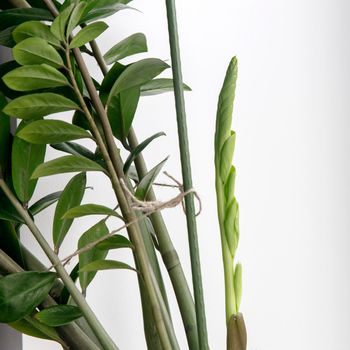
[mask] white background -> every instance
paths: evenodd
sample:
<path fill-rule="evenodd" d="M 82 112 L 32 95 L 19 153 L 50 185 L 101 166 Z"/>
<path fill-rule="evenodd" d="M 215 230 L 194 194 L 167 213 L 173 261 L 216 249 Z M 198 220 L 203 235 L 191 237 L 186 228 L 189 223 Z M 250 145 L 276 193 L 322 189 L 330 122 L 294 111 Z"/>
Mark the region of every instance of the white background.
<path fill-rule="evenodd" d="M 223 279 L 219 236 L 216 214 L 213 168 L 213 138 L 217 98 L 227 65 L 232 55 L 237 55 L 239 60 L 239 75 L 233 126 L 237 133 L 237 142 L 234 162 L 237 169 L 237 196 L 240 206 L 241 240 L 239 246 L 239 257 L 244 269 L 244 294 L 241 308 L 247 323 L 250 350 L 348 350 L 350 346 L 350 314 L 349 201 L 350 195 L 349 134 L 350 31 L 349 16 L 350 6 L 347 1 L 303 0 L 188 1 L 177 0 L 184 79 L 194 90 L 186 95 L 194 184 L 203 201 L 203 210 L 198 223 L 209 337 L 211 349 L 225 349 L 225 333 Z M 121 349 L 145 349 L 136 277 L 130 271 L 100 272 L 88 292 L 88 300 Z M 150 168 L 166 156 L 171 155 L 165 169 L 180 179 L 180 173 L 173 99 L 171 94 L 143 98 L 138 110 L 135 125 L 139 138 L 143 139 L 158 131 L 165 131 L 168 135 L 155 141 L 144 154 Z M 134 32 L 143 31 L 148 38 L 149 56 L 169 59 L 164 1 L 137 1 L 131 3 L 143 13 L 132 11 L 117 14 L 108 22 L 111 28 L 98 40 L 103 52 L 115 43 Z M 191 279 L 184 216 L 179 208 L 164 213 L 174 243 L 181 257 L 186 274 Z M 89 184 L 95 188 L 88 191 L 84 201 L 113 205 L 114 200 L 106 179 L 89 173 Z M 92 217 L 90 222 L 76 221 L 63 247 L 62 256 L 74 250 L 77 237 L 97 219 Z M 36 198 L 63 187 L 69 176 L 41 180 Z M 188 348 L 169 282 L 166 276 L 174 322 L 182 350 Z M 25 337 L 25 350 L 59 348 L 54 344 Z M 50 238 L 52 209 L 40 217 L 39 225 Z M 117 252 L 112 257 L 132 262 L 127 252 Z M 175 192 L 160 192 L 161 199 L 167 199 Z M 29 246 L 36 246 L 25 232 L 23 236 Z M 92 63 L 91 70 L 96 77 L 99 73 L 96 66 Z M 48 159 L 58 155 L 51 152 Z"/>

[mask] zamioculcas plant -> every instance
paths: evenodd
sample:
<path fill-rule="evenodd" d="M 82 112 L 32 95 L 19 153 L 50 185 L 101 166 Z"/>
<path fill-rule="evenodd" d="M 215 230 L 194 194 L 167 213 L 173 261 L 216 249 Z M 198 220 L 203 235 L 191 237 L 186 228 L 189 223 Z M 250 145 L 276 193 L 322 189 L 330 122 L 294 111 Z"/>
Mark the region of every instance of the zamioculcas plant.
<path fill-rule="evenodd" d="M 30 336 L 56 341 L 65 349 L 118 350 L 114 337 L 105 330 L 85 298 L 97 273 L 102 270 L 124 269 L 136 274 L 139 286 L 146 343 L 149 350 L 180 350 L 167 299 L 169 291 L 165 289 L 160 264 L 163 263 L 169 275 L 183 323 L 189 350 L 209 350 L 203 295 L 194 202 L 184 99 L 184 91 L 191 89 L 183 84 L 174 0 L 166 0 L 173 78 L 158 78 L 171 67 L 159 58 L 146 58 L 123 65 L 122 59 L 147 51 L 147 40 L 143 33 L 136 33 L 115 44 L 103 56 L 95 40 L 109 27 L 102 19 L 129 8 L 129 0 L 5 0 L 0 3 L 0 44 L 11 49 L 13 60 L 0 65 L 0 321 Z M 230 66 L 220 98 L 215 146 L 219 219 L 223 242 L 227 306 L 228 342 L 229 349 L 245 349 L 243 319 L 238 312 L 241 284 L 241 265 L 234 268 L 233 261 L 238 240 L 238 207 L 233 195 L 234 168 L 230 168 L 235 137 L 230 134 L 231 116 L 237 64 L 233 61 Z M 166 202 L 157 201 L 153 189 L 156 179 L 166 162 L 165 158 L 148 171 L 142 152 L 149 144 L 165 133 L 159 132 L 138 143 L 133 121 L 140 99 L 174 90 L 183 184 L 176 184 L 181 193 Z M 194 298 L 161 213 L 162 209 L 177 206 L 183 203 L 186 214 Z M 97 203 L 85 203 L 84 196 L 89 184 L 88 172 L 97 172 L 109 185 L 116 201 L 110 207 Z M 38 179 L 64 173 L 73 175 L 63 189 L 33 202 Z M 70 231 L 74 220 L 91 215 L 99 217 L 89 229 L 79 233 L 79 240 L 69 256 L 62 257 L 61 245 L 70 238 Z M 22 226 L 27 226 L 52 265 L 44 266 L 35 255 L 24 246 L 19 238 Z M 37 224 L 37 215 L 55 203 L 51 234 L 43 234 Z M 132 265 L 108 258 L 109 250 L 129 249 L 135 259 Z M 92 77 L 85 62 L 85 54 L 95 59 L 104 77 L 98 81 Z M 53 160 L 44 161 L 48 146 L 57 151 Z M 10 118 L 19 120 L 15 133 L 11 133 Z M 46 117 L 61 112 L 71 112 L 65 118 Z M 119 220 L 120 227 L 111 229 L 110 218 Z M 83 139 L 90 140 L 90 148 L 81 145 Z M 122 148 L 128 154 L 124 159 L 121 155 Z"/>
<path fill-rule="evenodd" d="M 247 340 L 245 326 L 243 317 L 239 310 L 242 292 L 242 267 L 240 263 L 235 264 L 235 257 L 239 239 L 239 209 L 237 201 L 234 194 L 235 186 L 236 169 L 232 164 L 236 136 L 235 132 L 231 130 L 233 106 L 235 94 L 237 75 L 237 60 L 235 56 L 230 62 L 219 98 L 216 123 L 215 142 L 215 163 L 217 206 L 221 237 L 225 282 L 225 296 L 227 331 L 227 350 L 245 350 Z"/>

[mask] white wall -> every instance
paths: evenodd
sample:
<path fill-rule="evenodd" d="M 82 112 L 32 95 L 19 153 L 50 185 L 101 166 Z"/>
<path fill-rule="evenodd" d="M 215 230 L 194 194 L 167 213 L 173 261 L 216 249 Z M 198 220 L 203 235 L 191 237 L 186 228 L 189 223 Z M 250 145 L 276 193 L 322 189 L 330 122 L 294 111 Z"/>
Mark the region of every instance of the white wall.
<path fill-rule="evenodd" d="M 348 153 L 350 142 L 348 137 L 350 104 L 349 100 L 350 62 L 349 38 L 350 24 L 348 20 L 350 5 L 347 1 L 305 0 L 188 1 L 177 0 L 184 78 L 194 91 L 187 94 L 187 110 L 195 187 L 202 198 L 204 209 L 198 221 L 207 315 L 211 349 L 224 349 L 225 338 L 223 284 L 220 245 L 216 216 L 213 168 L 213 136 L 217 97 L 229 59 L 236 54 L 239 59 L 239 75 L 233 126 L 237 133 L 235 164 L 237 168 L 237 196 L 241 206 L 241 236 L 239 256 L 244 268 L 244 290 L 242 308 L 247 324 L 250 350 L 330 350 L 348 350 L 350 345 L 350 293 L 349 220 L 350 171 Z M 129 272 L 100 272 L 88 294 L 88 300 L 121 349 L 145 349 L 136 278 Z M 170 153 L 166 169 L 179 178 L 180 172 L 172 94 L 142 100 L 136 120 L 136 129 L 140 140 L 162 129 L 168 137 L 157 140 L 145 153 L 150 168 Z M 143 12 L 120 13 L 109 20 L 110 28 L 99 41 L 104 52 L 115 42 L 134 32 L 141 31 L 148 36 L 150 56 L 169 59 L 165 17 L 164 0 L 145 1 L 137 0 L 132 4 Z M 183 212 L 179 208 L 164 213 L 172 236 L 183 262 L 186 273 L 190 279 L 190 270 Z M 106 180 L 90 173 L 89 181 L 96 189 L 88 191 L 85 202 L 114 203 Z M 62 188 L 68 177 L 59 175 L 56 180 L 41 180 L 39 196 L 56 188 Z M 77 237 L 88 224 L 77 221 L 64 247 L 65 254 L 72 251 Z M 170 292 L 174 320 L 182 350 L 187 348 L 173 296 Z M 25 349 L 56 349 L 56 346 L 26 338 Z M 48 233 L 51 225 L 49 212 L 41 217 L 40 226 Z M 127 253 L 114 253 L 115 258 L 131 260 Z M 160 192 L 160 198 L 168 198 L 175 192 Z M 92 72 L 97 73 L 97 68 L 92 64 Z"/>

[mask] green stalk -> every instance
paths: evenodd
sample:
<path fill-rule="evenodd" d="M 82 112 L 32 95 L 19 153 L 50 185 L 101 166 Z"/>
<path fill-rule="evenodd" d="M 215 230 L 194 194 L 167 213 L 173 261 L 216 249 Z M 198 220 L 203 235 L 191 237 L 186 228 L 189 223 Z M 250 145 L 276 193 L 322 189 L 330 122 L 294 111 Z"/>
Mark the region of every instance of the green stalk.
<path fill-rule="evenodd" d="M 185 106 L 182 76 L 181 65 L 179 42 L 177 24 L 175 4 L 175 0 L 166 0 L 169 38 L 174 84 L 175 101 L 176 107 L 177 120 L 179 144 L 183 179 L 184 192 L 192 188 L 192 182 L 189 147 L 187 129 Z M 194 197 L 193 192 L 185 197 L 185 203 L 191 262 L 194 293 L 199 343 L 199 348 L 202 350 L 209 349 L 207 332 L 204 300 L 203 293 L 199 252 L 195 214 Z"/>
<path fill-rule="evenodd" d="M 22 206 L 21 204 L 13 194 L 3 179 L 1 177 L 0 182 L 0 187 L 16 209 L 39 244 L 47 256 L 70 293 L 72 297 L 81 310 L 88 323 L 103 346 L 107 350 L 117 350 L 118 348 L 98 320 L 83 296 L 79 291 L 67 272 L 60 261 L 58 257 L 54 252 L 26 210 Z"/>
<path fill-rule="evenodd" d="M 188 344 L 190 350 L 195 350 L 199 349 L 197 328 L 194 302 L 176 250 L 172 242 L 166 226 L 163 219 L 161 212 L 156 212 L 150 215 L 151 221 L 156 233 L 159 245 L 159 249 L 165 266 L 168 272 L 176 296 L 183 322 Z M 140 178 L 143 178 L 148 172 L 143 156 L 140 153 L 135 160 L 137 172 Z M 131 148 L 137 147 L 138 143 L 136 135 L 133 129 L 131 127 L 128 138 Z M 156 198 L 153 190 L 151 187 L 146 199 L 153 202 Z"/>
<path fill-rule="evenodd" d="M 170 338 L 165 325 L 163 316 L 167 310 L 162 310 L 162 306 L 155 291 L 154 281 L 152 281 L 151 273 L 152 271 L 144 241 L 137 222 L 127 228 L 131 240 L 135 247 L 135 251 L 140 269 L 143 276 L 145 285 L 147 290 L 155 322 L 161 342 L 164 349 L 172 349 L 172 345 L 178 344 L 176 339 Z M 110 156 L 112 154 L 107 150 L 95 123 L 88 109 L 76 83 L 72 70 L 68 48 L 66 54 L 66 59 L 71 82 L 92 130 L 93 135 L 97 144 L 106 163 L 112 184 L 115 193 L 123 215 L 127 222 L 135 221 L 135 213 L 131 210 L 120 184 L 119 179 L 124 177 L 119 152 L 114 153 L 117 169 L 114 166 L 113 161 Z M 84 61 L 79 50 L 74 54 L 80 63 L 79 67 L 85 82 L 92 81 Z M 101 119 L 105 121 L 110 129 L 108 119 L 102 106 Z M 94 87 L 91 94 L 95 96 L 94 101 L 97 97 L 98 105 L 102 104 Z M 110 144 L 109 150 L 116 149 L 112 135 L 112 145 Z M 107 143 L 108 144 L 110 137 L 106 137 Z"/>
<path fill-rule="evenodd" d="M 191 350 L 195 350 L 199 349 L 195 310 L 193 299 L 176 250 L 174 247 L 162 216 L 161 212 L 156 212 L 150 216 L 151 221 L 156 233 L 159 245 L 159 249 L 164 263 L 172 283 L 183 321 L 189 347 Z M 90 42 L 93 54 L 103 74 L 106 75 L 108 71 L 107 66 L 95 40 Z M 135 165 L 139 178 L 143 178 L 148 172 L 143 156 L 140 153 L 135 160 Z M 129 133 L 128 138 L 131 148 L 136 148 L 139 144 L 133 127 L 131 127 Z M 151 187 L 146 199 L 152 201 L 157 200 Z"/>

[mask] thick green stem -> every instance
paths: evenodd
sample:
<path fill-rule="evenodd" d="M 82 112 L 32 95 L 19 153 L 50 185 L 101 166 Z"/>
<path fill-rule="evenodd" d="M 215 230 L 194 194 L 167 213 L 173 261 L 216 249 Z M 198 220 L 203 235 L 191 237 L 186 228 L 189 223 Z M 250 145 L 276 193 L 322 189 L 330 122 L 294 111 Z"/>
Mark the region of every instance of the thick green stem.
<path fill-rule="evenodd" d="M 156 233 L 159 245 L 159 249 L 173 286 L 183 321 L 189 347 L 191 350 L 195 350 L 199 348 L 194 302 L 176 250 L 174 247 L 161 213 L 157 212 L 150 216 L 151 221 Z M 96 42 L 93 39 L 90 43 L 93 54 L 103 74 L 106 75 L 108 71 L 107 66 Z M 140 178 L 143 178 L 148 172 L 143 156 L 140 153 L 135 160 L 136 169 Z M 129 133 L 128 138 L 131 148 L 136 148 L 139 144 L 133 127 L 131 127 Z M 147 196 L 147 200 L 152 201 L 157 200 L 152 187 Z"/>
<path fill-rule="evenodd" d="M 112 144 L 109 148 L 110 153 L 108 151 L 80 92 L 72 72 L 72 68 L 70 63 L 69 50 L 65 51 L 67 55 L 66 59 L 69 73 L 73 87 L 91 127 L 93 135 L 97 144 L 106 163 L 113 187 L 115 193 L 123 215 L 127 222 L 135 221 L 135 213 L 131 210 L 120 184 L 119 179 L 124 177 L 121 164 L 119 153 L 116 149 L 112 133 Z M 163 315 L 165 311 L 161 307 L 160 303 L 155 291 L 155 287 L 151 277 L 152 269 L 149 262 L 145 245 L 138 224 L 136 223 L 127 228 L 130 238 L 134 245 L 137 258 L 149 297 L 152 308 L 153 315 L 160 339 L 164 349 L 172 349 L 171 345 L 174 341 L 170 341 L 168 332 L 165 326 Z M 85 82 L 86 83 L 91 79 L 84 61 L 79 50 L 75 54 L 76 59 Z M 107 120 L 107 124 L 110 130 L 109 121 L 102 106 L 102 121 L 106 116 Z M 102 104 L 94 87 L 93 88 L 92 95 L 97 97 L 99 104 Z M 116 150 L 116 153 L 113 153 L 116 161 L 116 167 L 112 160 L 111 149 Z M 107 144 L 110 138 L 106 136 Z"/>
<path fill-rule="evenodd" d="M 189 347 L 192 350 L 199 349 L 195 310 L 193 299 L 176 250 L 174 247 L 165 224 L 161 212 L 156 212 L 150 215 L 151 221 L 156 233 L 159 245 L 159 249 L 162 256 L 165 267 L 166 267 L 173 286 L 183 321 Z M 140 153 L 135 160 L 136 169 L 140 178 L 144 178 L 148 171 L 143 157 Z M 137 147 L 138 143 L 136 135 L 133 129 L 131 127 L 128 138 L 131 148 Z M 152 201 L 156 200 L 156 199 L 153 189 L 151 188 L 147 196 L 147 200 Z"/>
<path fill-rule="evenodd" d="M 184 192 L 192 188 L 192 182 L 189 147 L 187 129 L 185 106 L 182 76 L 179 44 L 177 24 L 175 4 L 175 0 L 166 0 L 169 38 L 174 84 L 175 101 L 176 107 L 177 120 L 179 144 L 181 160 Z M 199 346 L 201 350 L 209 349 L 206 324 L 205 309 L 202 284 L 201 270 L 195 214 L 194 196 L 191 192 L 185 199 L 186 214 L 190 251 L 193 283 L 199 342 Z"/>
<path fill-rule="evenodd" d="M 8 187 L 4 180 L 0 178 L 0 187 L 11 202 L 28 227 L 56 270 L 58 274 L 69 291 L 76 304 L 80 307 L 81 311 L 97 337 L 105 349 L 112 350 L 117 350 L 118 348 L 98 320 L 83 296 L 78 289 L 63 266 L 58 257 L 51 248 L 46 240 L 26 210 L 22 206 L 20 202 L 16 198 Z"/>

